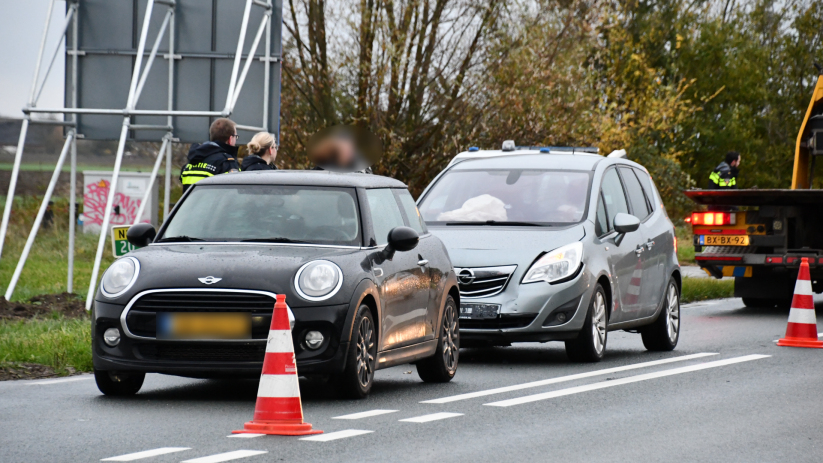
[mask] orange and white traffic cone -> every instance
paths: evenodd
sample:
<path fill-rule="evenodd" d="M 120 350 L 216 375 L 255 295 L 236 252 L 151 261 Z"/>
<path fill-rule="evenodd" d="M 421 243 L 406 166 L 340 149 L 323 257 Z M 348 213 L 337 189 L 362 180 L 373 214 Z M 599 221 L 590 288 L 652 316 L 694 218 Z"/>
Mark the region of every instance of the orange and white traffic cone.
<path fill-rule="evenodd" d="M 808 258 L 802 258 L 798 277 L 795 288 L 788 321 L 787 329 L 785 337 L 779 340 L 777 346 L 823 348 L 823 341 L 818 340 L 814 302 L 808 262 Z"/>
<path fill-rule="evenodd" d="M 243 430 L 237 430 L 232 433 L 250 433 L 293 436 L 319 434 L 324 431 L 313 430 L 311 424 L 304 423 L 299 386 L 291 333 L 285 299 L 285 295 L 277 295 L 269 334 L 253 420 L 246 423 Z"/>
<path fill-rule="evenodd" d="M 640 290 L 641 290 L 643 267 L 642 269 L 642 261 L 639 257 L 627 289 L 626 303 L 630 306 L 634 305 L 639 302 Z"/>

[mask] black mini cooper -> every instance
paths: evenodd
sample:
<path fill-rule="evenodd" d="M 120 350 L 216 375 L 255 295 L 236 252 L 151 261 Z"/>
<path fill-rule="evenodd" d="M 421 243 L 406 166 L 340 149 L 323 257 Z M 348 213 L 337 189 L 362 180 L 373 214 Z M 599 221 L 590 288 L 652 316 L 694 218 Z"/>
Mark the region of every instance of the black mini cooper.
<path fill-rule="evenodd" d="M 369 394 L 376 369 L 413 362 L 424 382 L 447 382 L 456 374 L 459 346 L 458 319 L 459 293 L 453 268 L 443 242 L 429 233 L 406 186 L 395 179 L 372 175 L 318 171 L 262 171 L 217 176 L 201 181 L 187 191 L 157 234 L 148 223 L 132 226 L 127 239 L 140 248 L 117 260 L 104 274 L 95 299 L 92 322 L 93 362 L 98 389 L 111 396 L 137 393 L 147 372 L 202 378 L 256 376 L 260 374 L 276 294 L 285 294 L 293 319 L 293 343 L 300 375 L 332 377 L 347 396 L 358 398 Z"/>

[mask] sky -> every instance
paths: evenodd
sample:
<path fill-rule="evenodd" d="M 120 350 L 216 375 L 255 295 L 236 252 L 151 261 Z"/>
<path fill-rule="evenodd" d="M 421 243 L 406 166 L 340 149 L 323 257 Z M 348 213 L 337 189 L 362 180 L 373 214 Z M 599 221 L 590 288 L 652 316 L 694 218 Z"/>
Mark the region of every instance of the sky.
<path fill-rule="evenodd" d="M 22 118 L 21 109 L 27 104 L 31 90 L 31 84 L 37 59 L 37 54 L 51 0 L 0 0 L 0 60 L 3 64 L 0 68 L 0 116 Z M 63 79 L 65 55 L 61 49 L 38 103 L 38 107 L 63 107 Z M 60 39 L 58 33 L 65 17 L 65 1 L 57 0 L 55 4 L 45 54 L 41 68 L 41 80 L 56 45 Z"/>

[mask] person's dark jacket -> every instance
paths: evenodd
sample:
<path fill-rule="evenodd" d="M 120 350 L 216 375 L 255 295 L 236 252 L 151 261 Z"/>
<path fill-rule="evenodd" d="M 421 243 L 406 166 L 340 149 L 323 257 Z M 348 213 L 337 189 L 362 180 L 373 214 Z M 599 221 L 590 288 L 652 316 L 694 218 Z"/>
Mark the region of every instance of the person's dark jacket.
<path fill-rule="evenodd" d="M 722 162 L 710 173 L 708 189 L 737 189 L 736 180 L 738 169 L 730 166 L 727 162 Z"/>
<path fill-rule="evenodd" d="M 180 179 L 185 192 L 192 185 L 198 181 L 212 176 L 240 170 L 237 160 L 237 147 L 220 142 L 209 141 L 202 144 L 193 144 L 190 149 L 187 157 L 189 162 L 182 170 Z"/>
<path fill-rule="evenodd" d="M 275 165 L 270 165 L 258 155 L 250 154 L 243 159 L 241 167 L 242 171 L 273 170 L 277 169 Z"/>

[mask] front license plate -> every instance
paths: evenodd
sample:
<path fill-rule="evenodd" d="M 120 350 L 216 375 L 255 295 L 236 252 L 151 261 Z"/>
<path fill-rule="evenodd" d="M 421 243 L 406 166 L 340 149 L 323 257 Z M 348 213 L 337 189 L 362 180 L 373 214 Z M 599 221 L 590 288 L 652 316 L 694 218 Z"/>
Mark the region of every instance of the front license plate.
<path fill-rule="evenodd" d="M 249 314 L 235 313 L 164 313 L 157 313 L 157 339 L 251 339 L 251 318 Z"/>
<path fill-rule="evenodd" d="M 498 317 L 500 306 L 491 304 L 462 304 L 460 308 L 460 319 L 493 319 Z"/>
<path fill-rule="evenodd" d="M 701 235 L 698 242 L 702 245 L 738 246 L 748 246 L 750 242 L 749 240 L 749 236 L 745 235 Z"/>

